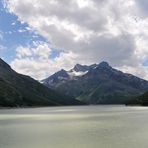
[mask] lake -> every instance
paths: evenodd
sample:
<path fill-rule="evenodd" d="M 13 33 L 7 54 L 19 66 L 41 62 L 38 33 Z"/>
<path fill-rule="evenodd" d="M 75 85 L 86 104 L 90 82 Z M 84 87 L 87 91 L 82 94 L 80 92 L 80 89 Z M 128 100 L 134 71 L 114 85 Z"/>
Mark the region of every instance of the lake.
<path fill-rule="evenodd" d="M 43 108 L 21 109 L 4 109 L 0 110 L 0 148 L 148 148 L 148 108 L 144 107 L 136 107 L 114 106 L 81 106 L 75 107 L 55 107 Z"/>

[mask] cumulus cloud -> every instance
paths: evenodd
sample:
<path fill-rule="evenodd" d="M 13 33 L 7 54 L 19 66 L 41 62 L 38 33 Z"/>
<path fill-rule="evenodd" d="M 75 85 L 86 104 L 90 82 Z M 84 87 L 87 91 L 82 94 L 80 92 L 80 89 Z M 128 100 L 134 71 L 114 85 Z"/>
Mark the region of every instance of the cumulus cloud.
<path fill-rule="evenodd" d="M 49 44 L 44 42 L 34 42 L 34 47 L 27 47 L 19 46 L 16 50 L 16 56 L 15 60 L 11 62 L 11 66 L 18 72 L 20 73 L 29 75 L 39 80 L 54 73 L 54 72 L 62 68 L 68 69 L 73 65 L 77 58 L 77 56 L 71 52 L 65 53 L 67 52 L 61 52 L 58 57 L 54 58 L 49 58 L 50 55 L 52 51 Z M 63 60 L 64 59 L 66 60 Z"/>
<path fill-rule="evenodd" d="M 27 69 L 31 71 L 31 76 L 38 77 L 42 77 L 50 71 L 52 72 L 57 70 L 61 66 L 61 68 L 68 67 L 75 63 L 90 64 L 95 62 L 97 63 L 103 60 L 109 61 L 112 65 L 125 71 L 130 72 L 146 79 L 146 74 L 148 71 L 147 67 L 142 66 L 143 61 L 148 53 L 148 45 L 147 41 L 148 35 L 148 23 L 147 17 L 143 17 L 140 15 L 146 16 L 148 12 L 146 0 L 127 0 L 129 1 L 121 0 L 61 0 L 27 0 L 23 1 L 15 0 L 5 0 L 8 10 L 18 16 L 20 21 L 28 23 L 30 27 L 37 31 L 41 35 L 45 37 L 50 43 L 51 48 L 55 47 L 64 50 L 56 59 L 52 60 L 48 57 L 51 51 L 46 50 L 45 43 L 39 45 L 32 49 L 23 47 L 19 47 L 16 51 L 18 57 L 11 64 L 19 71 L 24 70 L 21 72 L 26 73 L 24 65 L 20 62 L 30 64 Z M 33 54 L 37 56 L 39 58 L 34 58 Z M 55 66 L 50 67 L 51 63 Z M 38 75 L 37 70 L 41 72 Z M 140 70 L 140 73 L 135 72 Z M 42 65 L 39 69 L 37 68 Z M 37 74 L 38 76 L 33 76 Z M 22 50 L 22 52 L 18 51 Z"/>
<path fill-rule="evenodd" d="M 51 50 L 49 45 L 47 43 L 43 42 L 33 42 L 34 47 L 27 47 L 19 46 L 16 50 L 16 56 L 19 58 L 23 58 L 35 56 L 36 57 L 47 59 L 49 55 Z"/>
<path fill-rule="evenodd" d="M 147 76 L 148 71 L 147 67 L 143 66 L 139 66 L 141 65 L 133 67 L 129 66 L 123 66 L 119 68 L 126 73 L 132 73 L 144 79 L 148 80 L 148 74 Z"/>

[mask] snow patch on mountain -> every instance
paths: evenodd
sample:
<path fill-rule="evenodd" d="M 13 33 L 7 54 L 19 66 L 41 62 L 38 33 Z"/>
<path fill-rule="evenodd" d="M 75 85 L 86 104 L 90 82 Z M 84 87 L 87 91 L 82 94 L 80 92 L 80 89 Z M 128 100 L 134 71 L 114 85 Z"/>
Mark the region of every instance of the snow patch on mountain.
<path fill-rule="evenodd" d="M 79 77 L 84 75 L 89 71 L 82 72 L 84 71 L 81 71 L 77 72 L 73 70 L 73 71 L 68 72 L 69 76 L 72 77 Z"/>

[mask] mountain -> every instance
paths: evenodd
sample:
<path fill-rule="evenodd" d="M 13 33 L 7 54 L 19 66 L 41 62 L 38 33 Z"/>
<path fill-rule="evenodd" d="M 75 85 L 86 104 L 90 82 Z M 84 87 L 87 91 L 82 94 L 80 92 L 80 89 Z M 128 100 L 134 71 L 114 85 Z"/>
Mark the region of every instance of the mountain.
<path fill-rule="evenodd" d="M 64 105 L 74 105 L 81 104 L 81 102 L 70 97 L 64 96 L 66 95 L 61 95 L 61 94 L 54 91 L 41 84 L 37 81 L 28 76 L 23 75 L 18 73 L 11 69 L 11 67 L 1 59 L 0 60 L 0 106 L 4 106 L 4 107 L 8 106 L 12 107 L 21 106 L 45 106 Z"/>
<path fill-rule="evenodd" d="M 148 81 L 139 78 L 135 76 L 130 74 L 124 73 L 111 67 L 107 62 L 101 62 L 100 64 L 96 64 L 90 65 L 90 66 L 77 64 L 74 68 L 68 71 L 62 70 L 54 74 L 46 79 L 42 80 L 42 83 L 50 88 L 66 94 L 66 95 L 74 97 L 78 100 L 80 100 L 89 104 L 122 104 L 143 93 L 148 90 Z"/>
<path fill-rule="evenodd" d="M 63 69 L 62 69 L 49 77 L 48 78 L 41 81 L 41 83 L 42 83 L 47 86 L 52 88 L 52 87 L 54 88 L 61 84 L 62 83 L 63 83 L 70 80 L 76 80 L 80 77 L 84 75 L 90 70 L 93 68 L 94 68 L 98 65 L 94 64 L 89 66 L 84 65 L 76 64 L 73 69 L 72 69 L 68 71 L 67 71 Z"/>

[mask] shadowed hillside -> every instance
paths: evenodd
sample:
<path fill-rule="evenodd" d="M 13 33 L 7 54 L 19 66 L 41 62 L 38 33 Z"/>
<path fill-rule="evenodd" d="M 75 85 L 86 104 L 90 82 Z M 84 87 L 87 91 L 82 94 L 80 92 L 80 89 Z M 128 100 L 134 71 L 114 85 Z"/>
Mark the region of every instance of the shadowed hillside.
<path fill-rule="evenodd" d="M 74 99 L 58 93 L 53 90 L 52 90 L 41 84 L 35 80 L 28 76 L 22 75 L 17 73 L 13 70 L 12 70 L 10 66 L 1 59 L 0 60 L 0 106 L 6 106 L 4 107 L 11 106 L 9 107 L 22 106 L 46 106 L 65 105 L 76 105 L 81 104 L 80 102 Z"/>

